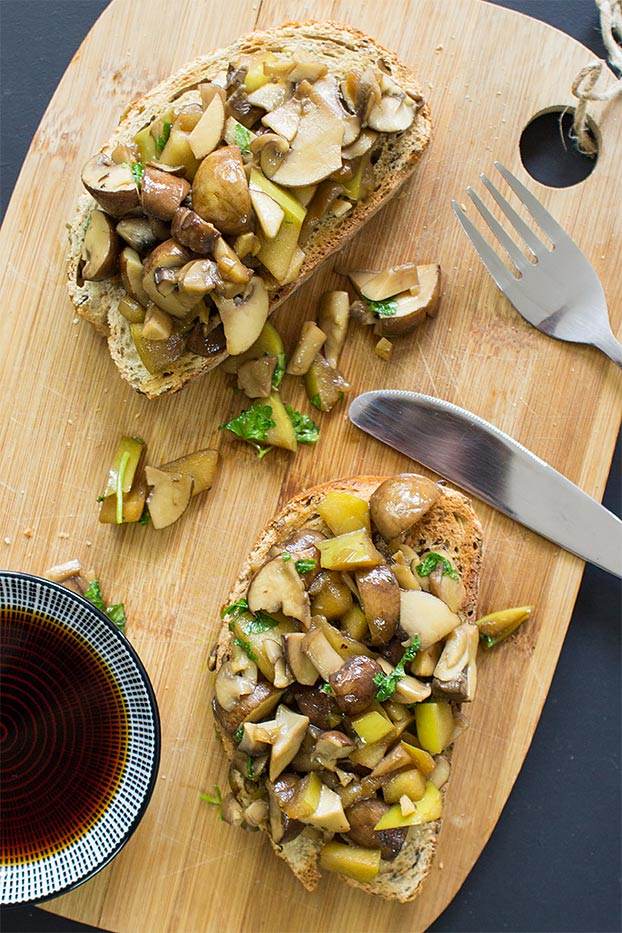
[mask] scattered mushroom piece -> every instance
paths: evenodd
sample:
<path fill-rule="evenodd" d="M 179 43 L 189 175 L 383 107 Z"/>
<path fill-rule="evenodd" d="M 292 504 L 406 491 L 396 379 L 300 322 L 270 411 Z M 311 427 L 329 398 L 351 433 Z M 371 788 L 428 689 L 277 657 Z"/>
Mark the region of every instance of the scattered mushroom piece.
<path fill-rule="evenodd" d="M 98 154 L 87 161 L 82 170 L 82 182 L 84 186 L 105 212 L 111 216 L 117 218 L 123 217 L 139 206 L 139 193 L 130 164 L 118 164 L 105 154 Z"/>
<path fill-rule="evenodd" d="M 193 480 L 191 476 L 178 473 L 169 473 L 149 466 L 144 469 L 147 482 L 152 488 L 147 499 L 147 505 L 154 528 L 159 529 L 166 527 L 172 524 L 182 515 L 189 503 L 192 494 Z"/>
<path fill-rule="evenodd" d="M 227 146 L 215 150 L 203 159 L 194 178 L 192 189 L 193 210 L 203 219 L 212 223 L 223 234 L 241 234 L 249 229 L 251 210 L 249 189 L 239 148 L 235 146 Z"/>
<path fill-rule="evenodd" d="M 146 217 L 125 217 L 118 222 L 116 226 L 116 231 L 126 243 L 138 253 L 141 254 L 148 252 L 157 245 L 157 240 Z"/>
<path fill-rule="evenodd" d="M 356 572 L 356 581 L 361 602 L 372 637 L 372 644 L 379 645 L 388 643 L 394 636 L 400 616 L 400 589 L 396 579 L 389 565 L 384 562 L 377 566 L 364 570 Z"/>
<path fill-rule="evenodd" d="M 93 210 L 89 217 L 89 221 L 84 240 L 78 274 L 85 281 L 100 281 L 109 277 L 116 269 L 119 252 L 119 241 L 113 221 L 107 214 L 99 210 Z"/>
<path fill-rule="evenodd" d="M 318 315 L 318 326 L 327 335 L 323 350 L 325 358 L 332 367 L 337 368 L 340 354 L 346 338 L 349 319 L 349 297 L 347 292 L 338 290 L 324 292 L 321 298 Z"/>
<path fill-rule="evenodd" d="M 280 557 L 276 557 L 265 563 L 254 576 L 250 584 L 247 597 L 248 605 L 252 613 L 262 610 L 268 613 L 281 611 L 286 615 L 299 620 L 303 624 L 309 624 L 310 618 L 309 599 L 300 576 L 297 572 L 293 561 L 287 561 Z"/>
<path fill-rule="evenodd" d="M 372 520 L 385 541 L 391 541 L 414 525 L 439 499 L 440 491 L 436 483 L 426 477 L 415 474 L 399 474 L 386 480 L 377 487 L 370 499 L 370 509 Z"/>
<path fill-rule="evenodd" d="M 293 375 L 304 375 L 309 369 L 313 361 L 326 341 L 326 334 L 312 321 L 304 321 L 301 327 L 300 335 L 287 367 L 287 373 Z"/>
<path fill-rule="evenodd" d="M 436 264 L 418 265 L 419 285 L 418 289 L 412 293 L 408 291 L 397 295 L 392 300 L 395 306 L 391 315 L 383 315 L 377 323 L 380 331 L 383 336 L 399 335 L 409 332 L 421 324 L 427 317 L 432 318 L 436 315 L 440 298 L 440 286 L 441 280 L 440 265 Z"/>
<path fill-rule="evenodd" d="M 330 675 L 328 679 L 338 708 L 343 712 L 349 715 L 360 713 L 367 709 L 375 698 L 377 687 L 374 681 L 374 677 L 382 673 L 382 669 L 377 661 L 364 655 L 352 655 L 343 662 L 339 669 Z"/>
<path fill-rule="evenodd" d="M 210 222 L 203 220 L 195 211 L 183 206 L 178 208 L 172 218 L 171 235 L 180 243 L 199 255 L 210 255 L 216 242 L 220 237 L 220 233 Z"/>
<path fill-rule="evenodd" d="M 349 272 L 348 275 L 352 283 L 362 296 L 372 301 L 381 301 L 403 292 L 419 288 L 419 277 L 418 268 L 415 263 L 407 263 L 402 265 L 391 267 L 382 272 L 354 271 Z"/>

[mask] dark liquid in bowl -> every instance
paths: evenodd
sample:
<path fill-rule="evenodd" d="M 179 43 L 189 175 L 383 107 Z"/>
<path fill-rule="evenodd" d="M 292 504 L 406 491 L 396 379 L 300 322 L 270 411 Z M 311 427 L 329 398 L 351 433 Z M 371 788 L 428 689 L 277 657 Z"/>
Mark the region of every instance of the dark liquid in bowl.
<path fill-rule="evenodd" d="M 2 610 L 0 621 L 0 861 L 4 864 L 17 864 L 60 851 L 82 836 L 109 806 L 123 774 L 128 746 L 128 723 L 125 702 L 111 670 L 93 648 L 75 632 L 49 618 L 22 611 Z"/>

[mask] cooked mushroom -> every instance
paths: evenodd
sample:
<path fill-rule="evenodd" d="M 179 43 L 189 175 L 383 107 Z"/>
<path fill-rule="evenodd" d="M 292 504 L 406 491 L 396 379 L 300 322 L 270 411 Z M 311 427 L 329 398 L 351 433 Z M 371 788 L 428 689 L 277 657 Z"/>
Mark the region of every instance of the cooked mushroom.
<path fill-rule="evenodd" d="M 268 240 L 274 239 L 277 235 L 285 217 L 284 211 L 276 201 L 265 192 L 257 189 L 251 186 L 250 191 L 250 195 L 251 203 L 262 232 Z"/>
<path fill-rule="evenodd" d="M 159 529 L 169 526 L 176 521 L 188 506 L 192 493 L 193 480 L 191 476 L 178 473 L 170 473 L 147 466 L 145 472 L 147 482 L 152 488 L 147 499 L 147 505 L 154 528 Z"/>
<path fill-rule="evenodd" d="M 406 292 L 396 295 L 392 300 L 395 306 L 391 315 L 383 315 L 378 322 L 380 333 L 384 335 L 399 335 L 409 332 L 421 324 L 428 317 L 432 318 L 436 315 L 440 298 L 440 267 L 437 263 L 417 266 L 420 285 L 414 293 Z"/>
<path fill-rule="evenodd" d="M 319 628 L 315 628 L 305 634 L 302 644 L 302 648 L 304 652 L 311 661 L 323 679 L 328 681 L 331 675 L 340 669 L 344 661 L 331 645 L 323 632 Z"/>
<path fill-rule="evenodd" d="M 178 290 L 177 297 L 180 303 L 189 308 L 195 307 L 201 299 L 223 283 L 216 264 L 213 260 L 205 259 L 198 259 L 192 261 L 181 268 L 175 275 L 174 281 Z"/>
<path fill-rule="evenodd" d="M 205 220 L 214 224 L 221 233 L 237 235 L 246 231 L 249 227 L 251 212 L 249 188 L 239 148 L 235 146 L 228 146 L 217 149 L 203 159 L 195 176 L 192 187 L 193 209 Z"/>
<path fill-rule="evenodd" d="M 453 629 L 447 636 L 441 656 L 434 670 L 433 689 L 447 694 L 448 685 L 454 684 L 461 681 L 459 692 L 461 701 L 471 700 L 475 694 L 477 673 L 476 668 L 476 659 L 479 640 L 479 630 L 474 623 L 465 622 Z M 451 699 L 459 699 L 452 696 Z"/>
<path fill-rule="evenodd" d="M 338 708 L 343 712 L 349 715 L 357 714 L 368 708 L 375 698 L 377 687 L 374 681 L 374 677 L 382 673 L 382 669 L 376 660 L 363 655 L 352 655 L 343 662 L 338 670 L 331 674 L 328 679 Z"/>
<path fill-rule="evenodd" d="M 123 217 L 139 206 L 139 193 L 130 164 L 116 164 L 107 155 L 100 153 L 87 161 L 82 170 L 82 182 L 87 190 L 103 209 L 106 213 L 114 217 Z"/>
<path fill-rule="evenodd" d="M 300 187 L 317 183 L 342 166 L 341 149 L 344 132 L 344 124 L 322 97 L 316 92 L 308 81 L 302 81 L 296 91 L 296 97 L 302 102 L 302 111 L 296 135 L 292 140 L 289 152 L 284 155 L 273 177 L 274 181 L 285 186 Z"/>
<path fill-rule="evenodd" d="M 361 271 L 350 271 L 348 275 L 352 283 L 361 295 L 371 301 L 382 301 L 403 292 L 419 287 L 419 277 L 417 264 L 411 262 L 389 268 L 381 272 Z"/>
<path fill-rule="evenodd" d="M 328 770 L 335 770 L 337 761 L 348 756 L 356 747 L 355 743 L 343 732 L 336 730 L 329 730 L 321 733 L 317 739 L 311 757 Z"/>
<path fill-rule="evenodd" d="M 142 332 L 144 338 L 149 340 L 158 341 L 165 341 L 170 337 L 173 329 L 173 322 L 170 316 L 159 308 L 151 301 L 146 308 Z"/>
<path fill-rule="evenodd" d="M 348 836 L 355 844 L 367 848 L 380 848 L 382 858 L 389 861 L 394 860 L 402 849 L 408 833 L 408 827 L 382 831 L 375 831 L 374 827 L 389 809 L 388 805 L 378 798 L 373 798 L 359 801 L 346 809 L 346 816 L 350 824 L 350 829 Z"/>
<path fill-rule="evenodd" d="M 257 572 L 251 581 L 247 596 L 248 606 L 252 613 L 261 610 L 270 613 L 281 611 L 286 615 L 299 620 L 304 624 L 308 624 L 310 619 L 309 599 L 300 576 L 297 572 L 293 561 L 287 561 L 280 557 L 276 557 L 265 563 Z"/>
<path fill-rule="evenodd" d="M 372 520 L 379 532 L 386 541 L 391 541 L 414 525 L 440 498 L 440 490 L 432 480 L 417 474 L 399 474 L 386 480 L 378 486 L 370 498 L 370 508 Z"/>
<path fill-rule="evenodd" d="M 339 92 L 339 88 L 336 79 L 332 76 L 325 76 L 314 82 L 314 90 L 324 99 L 344 125 L 344 134 L 341 146 L 346 147 L 352 145 L 359 136 L 361 132 L 361 123 L 359 118 L 354 114 L 349 113 L 344 107 Z"/>
<path fill-rule="evenodd" d="M 266 114 L 262 117 L 262 123 L 266 126 L 274 131 L 274 133 L 284 138 L 291 143 L 298 131 L 302 114 L 302 101 L 298 96 L 294 96 L 277 108 Z"/>
<path fill-rule="evenodd" d="M 254 360 L 246 360 L 239 367 L 237 371 L 237 386 L 249 398 L 268 398 L 273 388 L 273 379 L 277 361 L 276 357 L 266 355 Z"/>
<path fill-rule="evenodd" d="M 449 634 L 455 628 L 460 624 L 460 618 L 448 608 L 444 602 L 431 594 L 421 590 L 400 590 L 401 603 L 400 624 L 410 639 L 418 635 L 421 649 L 426 649 Z"/>
<path fill-rule="evenodd" d="M 295 684 L 292 688 L 294 699 L 301 712 L 308 716 L 311 723 L 322 730 L 329 730 L 337 726 L 341 720 L 341 715 L 333 698 L 318 686 L 309 686 Z"/>
<path fill-rule="evenodd" d="M 281 801 L 289 800 L 294 791 L 297 780 L 292 774 L 283 774 L 272 784 L 269 780 L 266 784 L 268 795 L 270 835 L 274 842 L 284 844 L 296 838 L 304 829 L 304 824 L 299 821 L 290 819 L 282 808 Z"/>
<path fill-rule="evenodd" d="M 116 230 L 123 240 L 138 253 L 141 254 L 148 252 L 156 246 L 157 240 L 146 217 L 126 217 L 119 221 L 116 226 Z"/>
<path fill-rule="evenodd" d="M 326 359 L 333 368 L 337 367 L 340 354 L 346 338 L 349 316 L 349 297 L 347 292 L 338 290 L 324 292 L 321 298 L 318 315 L 318 324 L 320 329 L 326 335 L 326 339 L 323 350 Z"/>
<path fill-rule="evenodd" d="M 276 738 L 273 744 L 270 759 L 269 777 L 273 782 L 289 764 L 295 756 L 301 744 L 309 723 L 308 717 L 294 712 L 282 703 L 278 708 L 274 722 Z"/>
<path fill-rule="evenodd" d="M 268 178 L 272 178 L 278 167 L 284 154 L 289 151 L 289 144 L 288 139 L 278 133 L 271 133 L 267 132 L 257 136 L 250 142 L 250 151 L 258 158 L 261 169 L 264 175 Z"/>
<path fill-rule="evenodd" d="M 112 219 L 105 213 L 98 210 L 93 210 L 90 215 L 84 239 L 78 273 L 79 278 L 88 281 L 100 281 L 109 277 L 115 272 L 119 250 L 119 240 Z"/>
<path fill-rule="evenodd" d="M 311 815 L 303 819 L 304 822 L 323 830 L 334 833 L 344 833 L 350 829 L 350 825 L 345 815 L 341 799 L 337 793 L 321 782 L 321 787 L 319 801 Z"/>
<path fill-rule="evenodd" d="M 400 589 L 396 579 L 388 564 L 382 563 L 374 567 L 356 572 L 356 581 L 362 607 L 364 611 L 372 637 L 372 643 L 376 645 L 386 644 L 393 638 L 400 618 Z"/>
<path fill-rule="evenodd" d="M 159 244 L 145 259 L 143 266 L 143 288 L 151 300 L 162 309 L 176 317 L 183 318 L 187 316 L 188 310 L 184 304 L 179 300 L 174 284 L 172 289 L 168 295 L 164 295 L 158 285 L 163 279 L 164 270 L 169 270 L 175 275 L 176 271 L 189 262 L 193 257 L 192 253 L 173 239 L 169 239 Z"/>
<path fill-rule="evenodd" d="M 233 735 L 239 726 L 246 721 L 255 722 L 269 716 L 282 695 L 283 691 L 264 681 L 258 681 L 251 692 L 239 695 L 239 700 L 230 704 L 230 710 L 221 705 L 217 695 L 213 702 L 213 708 L 214 714 L 222 729 L 229 735 Z"/>
<path fill-rule="evenodd" d="M 147 215 L 165 221 L 171 221 L 175 213 L 190 191 L 190 184 L 187 180 L 156 168 L 151 165 L 147 165 L 144 170 L 141 188 L 141 197 L 143 209 Z"/>
<path fill-rule="evenodd" d="M 315 684 L 318 678 L 318 672 L 309 658 L 303 651 L 303 641 L 305 637 L 305 633 L 301 632 L 285 633 L 282 637 L 284 655 L 288 666 L 298 684 L 309 685 Z"/>
<path fill-rule="evenodd" d="M 143 278 L 144 272 L 142 260 L 136 250 L 127 245 L 121 252 L 119 258 L 119 269 L 122 281 L 125 288 L 129 295 L 137 302 L 145 308 L 151 300 L 143 287 Z"/>
<path fill-rule="evenodd" d="M 222 138 L 225 120 L 225 113 L 223 97 L 215 90 L 204 112 L 189 136 L 189 144 L 195 157 L 201 160 L 214 150 Z"/>
<path fill-rule="evenodd" d="M 219 322 L 213 323 L 207 323 L 197 320 L 187 339 L 187 347 L 188 351 L 207 358 L 224 354 L 226 348 L 226 344 L 223 327 Z"/>
<path fill-rule="evenodd" d="M 313 361 L 326 341 L 326 334 L 312 321 L 305 321 L 301 326 L 299 339 L 290 358 L 286 372 L 292 375 L 304 375 L 309 369 Z"/>
<path fill-rule="evenodd" d="M 384 133 L 400 132 L 409 128 L 413 123 L 417 110 L 416 102 L 404 93 L 399 86 L 386 75 L 381 76 L 381 86 L 382 96 L 380 101 L 376 101 L 367 116 L 367 123 L 370 128 Z"/>
<path fill-rule="evenodd" d="M 394 697 L 396 701 L 405 704 L 411 704 L 423 702 L 431 695 L 431 688 L 429 684 L 424 683 L 409 675 L 405 675 L 397 681 Z M 395 667 L 384 658 L 379 658 L 378 662 L 384 673 L 391 675 L 394 671 Z"/>
<path fill-rule="evenodd" d="M 257 340 L 268 317 L 269 305 L 269 297 L 264 282 L 260 277 L 255 275 L 251 279 L 242 295 L 235 298 L 221 298 L 215 294 L 214 301 L 218 309 L 225 333 L 227 352 L 233 356 L 244 352 Z"/>
<path fill-rule="evenodd" d="M 466 591 L 461 576 L 456 570 L 452 556 L 441 548 L 433 552 L 444 560 L 439 561 L 428 577 L 428 584 L 429 592 L 443 600 L 453 612 L 458 612 L 462 606 L 466 597 Z M 447 572 L 448 567 L 453 569 L 451 573 Z"/>
<path fill-rule="evenodd" d="M 216 242 L 220 237 L 219 231 L 210 223 L 204 220 L 194 211 L 186 207 L 179 207 L 173 216 L 171 227 L 171 234 L 173 238 L 196 253 L 203 256 L 210 255 Z"/>

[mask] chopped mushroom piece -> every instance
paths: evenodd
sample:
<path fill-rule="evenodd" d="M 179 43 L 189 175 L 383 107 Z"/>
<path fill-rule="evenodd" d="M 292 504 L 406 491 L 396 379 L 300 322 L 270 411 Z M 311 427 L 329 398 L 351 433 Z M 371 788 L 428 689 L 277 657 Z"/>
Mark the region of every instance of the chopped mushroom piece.
<path fill-rule="evenodd" d="M 84 186 L 105 212 L 112 217 L 119 218 L 123 217 L 139 206 L 139 194 L 132 171 L 131 165 L 114 163 L 106 154 L 98 154 L 90 159 L 82 169 L 82 182 Z"/>
<path fill-rule="evenodd" d="M 187 474 L 175 473 L 169 473 L 149 466 L 144 469 L 147 482 L 152 488 L 147 498 L 147 505 L 154 528 L 159 529 L 166 527 L 174 523 L 186 509 L 192 496 L 193 478 Z"/>
<path fill-rule="evenodd" d="M 299 620 L 304 624 L 308 624 L 310 620 L 309 599 L 300 576 L 297 572 L 293 560 L 286 561 L 281 557 L 276 557 L 264 564 L 254 576 L 249 587 L 247 601 L 251 612 L 262 610 L 269 613 L 281 611 L 286 615 Z"/>
<path fill-rule="evenodd" d="M 420 283 L 418 289 L 413 292 L 407 291 L 397 295 L 392 300 L 393 307 L 391 315 L 383 315 L 378 322 L 379 329 L 384 336 L 399 335 L 409 332 L 422 323 L 425 319 L 435 317 L 440 299 L 440 287 L 441 277 L 439 264 L 429 264 L 417 266 Z"/>
<path fill-rule="evenodd" d="M 401 474 L 390 478 L 379 485 L 370 498 L 370 508 L 372 520 L 385 540 L 391 541 L 414 525 L 439 499 L 440 491 L 436 483 L 425 477 L 414 474 Z"/>
<path fill-rule="evenodd" d="M 171 221 L 179 207 L 190 191 L 191 186 L 187 180 L 156 168 L 151 165 L 147 165 L 144 170 L 141 189 L 142 206 L 146 214 L 157 219 L 165 221 Z"/>
<path fill-rule="evenodd" d="M 78 271 L 79 276 L 85 281 L 100 281 L 109 277 L 116 269 L 119 252 L 119 240 L 112 219 L 105 213 L 97 209 L 91 212 L 83 244 L 81 259 Z"/>
<path fill-rule="evenodd" d="M 309 369 L 313 361 L 326 341 L 326 334 L 312 321 L 305 321 L 302 325 L 298 342 L 292 354 L 286 372 L 292 375 L 304 375 Z"/>

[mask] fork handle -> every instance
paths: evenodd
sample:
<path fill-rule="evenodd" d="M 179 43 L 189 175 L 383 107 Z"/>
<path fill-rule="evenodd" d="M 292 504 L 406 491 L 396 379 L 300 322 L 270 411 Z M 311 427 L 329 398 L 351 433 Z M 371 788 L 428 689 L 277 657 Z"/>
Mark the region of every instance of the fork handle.
<path fill-rule="evenodd" d="M 593 340 L 592 343 L 605 354 L 620 368 L 622 368 L 622 344 L 614 337 L 612 333 L 608 333 L 598 340 Z"/>

